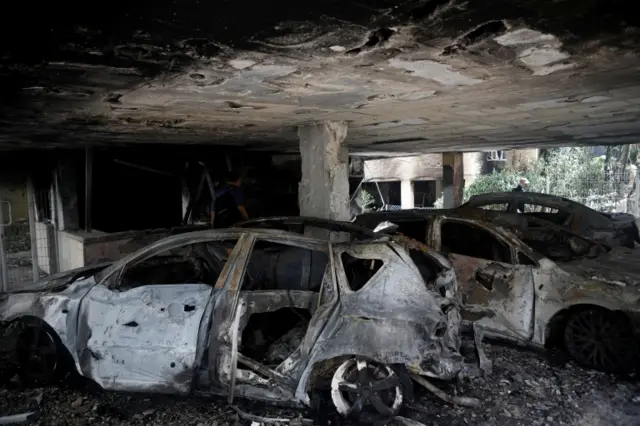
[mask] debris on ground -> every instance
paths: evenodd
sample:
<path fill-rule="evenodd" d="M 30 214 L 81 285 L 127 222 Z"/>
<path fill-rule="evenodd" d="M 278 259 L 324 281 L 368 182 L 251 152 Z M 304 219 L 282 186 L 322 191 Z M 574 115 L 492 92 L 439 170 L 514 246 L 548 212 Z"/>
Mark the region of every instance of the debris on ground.
<path fill-rule="evenodd" d="M 415 402 L 394 420 L 394 424 L 406 426 L 419 426 L 416 422 L 431 426 L 557 426 L 637 426 L 640 422 L 640 382 L 629 379 L 625 380 L 615 376 L 583 369 L 571 363 L 559 366 L 550 364 L 543 354 L 485 343 L 487 353 L 494 362 L 493 376 L 475 378 L 455 384 L 437 384 L 446 394 L 481 399 L 481 408 L 468 408 L 445 403 L 417 385 Z M 29 424 L 44 426 L 113 425 L 139 425 L 250 426 L 252 421 L 243 418 L 221 398 L 187 398 L 142 394 L 126 394 L 102 391 L 90 386 L 62 386 L 28 390 L 13 380 L 0 389 L 0 415 L 13 415 L 38 410 L 38 418 Z M 237 400 L 237 407 L 245 413 L 271 419 L 314 419 L 314 425 L 325 426 L 309 413 Z M 340 423 L 332 422 L 331 426 L 351 426 L 346 422 Z"/>

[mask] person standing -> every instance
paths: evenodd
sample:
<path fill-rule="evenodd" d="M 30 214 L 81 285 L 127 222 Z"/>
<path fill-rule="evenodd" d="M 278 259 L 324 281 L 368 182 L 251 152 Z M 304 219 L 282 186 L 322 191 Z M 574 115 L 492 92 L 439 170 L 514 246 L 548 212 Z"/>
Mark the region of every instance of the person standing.
<path fill-rule="evenodd" d="M 529 185 L 529 183 L 528 179 L 524 177 L 520 177 L 517 186 L 511 191 L 516 192 L 524 192 Z"/>
<path fill-rule="evenodd" d="M 220 189 L 216 190 L 214 200 L 212 201 L 210 218 L 212 227 L 217 229 L 229 227 L 240 221 L 248 220 L 249 216 L 244 205 L 244 195 L 242 187 L 242 178 L 237 172 L 230 172 L 227 177 L 226 182 Z"/>
<path fill-rule="evenodd" d="M 513 188 L 512 192 L 525 192 L 526 188 L 529 186 L 529 182 L 527 178 L 523 177 L 519 177 L 518 185 L 514 188 Z M 516 201 L 516 208 L 518 213 L 523 213 L 525 208 L 525 203 L 522 201 Z"/>

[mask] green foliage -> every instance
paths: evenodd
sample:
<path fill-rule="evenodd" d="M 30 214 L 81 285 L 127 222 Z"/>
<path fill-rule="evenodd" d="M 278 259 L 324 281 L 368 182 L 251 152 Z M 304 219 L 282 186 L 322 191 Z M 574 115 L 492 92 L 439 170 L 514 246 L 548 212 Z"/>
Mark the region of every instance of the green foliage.
<path fill-rule="evenodd" d="M 469 187 L 465 189 L 464 200 L 468 200 L 471 196 L 491 192 L 507 192 L 512 190 L 517 185 L 520 178 L 524 177 L 528 179 L 530 183 L 528 190 L 535 192 L 545 192 L 546 181 L 542 172 L 544 169 L 544 160 L 540 159 L 535 166 L 534 170 L 522 173 L 508 168 L 485 175 L 479 176 Z"/>
<path fill-rule="evenodd" d="M 550 149 L 545 157 L 539 159 L 531 171 L 523 172 L 508 168 L 478 177 L 464 192 L 464 201 L 475 195 L 486 193 L 511 191 L 518 183 L 520 177 L 526 177 L 530 183 L 528 191 L 547 193 L 568 198 L 600 211 L 612 211 L 617 208 L 620 201 L 626 198 L 626 194 L 632 191 L 637 167 L 632 165 L 638 161 L 639 152 L 637 145 L 631 145 L 629 152 L 629 159 L 632 164 L 624 166 L 617 159 L 611 158 L 608 165 L 609 173 L 606 172 L 605 156 L 594 157 L 587 148 L 560 148 Z M 442 196 L 433 204 L 437 208 L 443 208 Z"/>
<path fill-rule="evenodd" d="M 360 209 L 364 212 L 370 209 L 375 203 L 375 197 L 370 193 L 366 190 L 361 188 L 356 198 L 356 202 Z"/>
<path fill-rule="evenodd" d="M 464 196 L 465 200 L 474 195 L 490 192 L 510 191 L 516 186 L 520 177 L 526 177 L 530 183 L 528 191 L 548 193 L 572 199 L 600 210 L 611 210 L 615 205 L 618 198 L 616 180 L 605 174 L 604 157 L 594 157 L 586 148 L 558 148 L 550 150 L 546 160 L 540 158 L 531 172 L 520 172 L 507 168 L 491 174 L 480 176 L 465 191 Z"/>

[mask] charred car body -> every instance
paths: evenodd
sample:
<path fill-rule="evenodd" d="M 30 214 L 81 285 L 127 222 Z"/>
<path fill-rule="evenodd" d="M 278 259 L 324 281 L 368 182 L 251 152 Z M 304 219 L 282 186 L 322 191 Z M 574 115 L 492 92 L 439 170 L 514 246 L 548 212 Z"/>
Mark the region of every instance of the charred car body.
<path fill-rule="evenodd" d="M 401 240 L 384 236 L 358 243 L 336 244 L 281 231 L 234 229 L 192 232 L 165 238 L 114 263 L 61 273 L 20 292 L 0 296 L 0 319 L 7 334 L 14 333 L 18 371 L 26 381 L 46 384 L 68 368 L 110 390 L 187 394 L 198 393 L 245 397 L 278 403 L 311 404 L 309 395 L 329 376 L 331 400 L 341 415 L 353 415 L 363 420 L 395 415 L 411 392 L 409 374 L 446 380 L 455 378 L 463 369 L 459 337 L 460 316 L 456 297 L 457 283 L 449 262 L 434 252 L 418 251 L 424 260 L 420 270 L 411 259 L 417 254 Z"/>
<path fill-rule="evenodd" d="M 626 213 L 605 213 L 596 211 L 584 205 L 562 197 L 542 193 L 514 192 L 480 194 L 472 197 L 457 209 L 478 208 L 507 213 L 521 213 L 525 216 L 529 216 L 539 218 L 567 228 L 577 234 L 613 246 L 618 245 L 633 248 L 636 242 L 640 243 L 640 233 L 634 216 Z"/>
<path fill-rule="evenodd" d="M 527 227 L 528 221 L 521 222 L 520 228 L 508 220 L 501 226 L 470 218 L 468 214 L 451 212 L 447 215 L 425 212 L 387 212 L 366 214 L 357 218 L 356 223 L 372 228 L 384 221 L 390 221 L 399 227 L 399 232 L 425 242 L 431 247 L 445 253 L 457 273 L 463 307 L 463 320 L 472 321 L 477 342 L 484 336 L 508 340 L 533 347 L 563 345 L 576 362 L 588 367 L 611 372 L 627 372 L 637 367 L 640 329 L 640 264 L 629 249 L 619 247 L 609 248 L 559 227 L 547 226 Z"/>

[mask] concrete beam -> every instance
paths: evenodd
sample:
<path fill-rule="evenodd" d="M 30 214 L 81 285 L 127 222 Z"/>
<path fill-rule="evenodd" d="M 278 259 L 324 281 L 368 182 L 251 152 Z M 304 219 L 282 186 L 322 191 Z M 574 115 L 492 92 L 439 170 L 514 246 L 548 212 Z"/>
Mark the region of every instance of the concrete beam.
<path fill-rule="evenodd" d="M 300 143 L 302 177 L 299 186 L 299 199 L 300 215 L 305 216 L 312 216 L 336 220 L 350 220 L 349 197 L 348 164 L 348 152 L 344 142 L 347 132 L 347 124 L 343 122 L 324 121 L 299 127 L 298 132 Z"/>
<path fill-rule="evenodd" d="M 457 152 L 453 153 L 443 153 L 443 208 L 453 208 L 457 207 L 461 204 L 463 199 L 464 181 L 463 153 Z"/>

